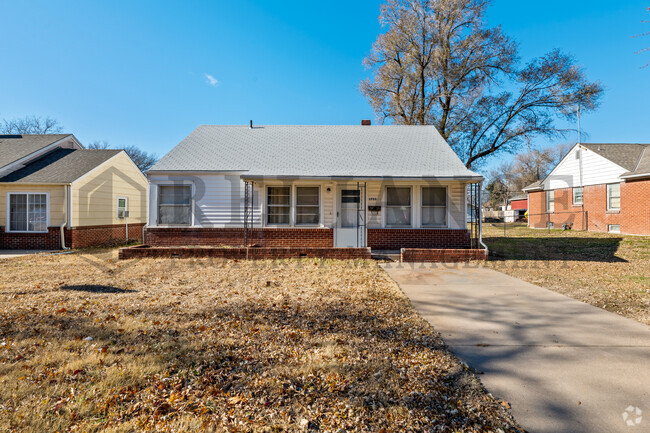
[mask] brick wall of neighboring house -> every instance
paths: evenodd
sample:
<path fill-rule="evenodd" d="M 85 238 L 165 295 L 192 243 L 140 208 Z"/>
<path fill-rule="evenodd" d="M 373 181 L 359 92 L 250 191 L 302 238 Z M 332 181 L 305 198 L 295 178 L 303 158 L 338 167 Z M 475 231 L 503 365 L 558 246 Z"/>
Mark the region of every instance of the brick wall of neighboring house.
<path fill-rule="evenodd" d="M 146 228 L 145 243 L 154 246 L 229 246 L 238 247 L 244 245 L 244 228 Z M 330 248 L 334 247 L 333 230 L 328 228 L 260 228 L 252 230 L 251 240 L 248 244 L 263 247 L 295 247 Z"/>
<path fill-rule="evenodd" d="M 488 256 L 488 251 L 483 249 L 421 249 L 403 248 L 401 251 L 401 262 L 445 262 L 449 263 L 464 262 L 472 260 L 487 260 Z"/>
<path fill-rule="evenodd" d="M 650 179 L 643 179 L 645 180 L 628 181 L 621 184 L 621 214 L 623 217 L 621 228 L 622 233 L 645 235 L 650 235 Z"/>
<path fill-rule="evenodd" d="M 555 211 L 550 215 L 546 215 L 546 191 L 535 192 L 529 193 L 529 226 L 533 228 L 546 228 L 548 221 L 554 222 L 554 228 L 561 228 L 563 223 L 571 224 L 573 229 L 583 230 L 585 226 L 582 210 L 586 211 L 588 231 L 607 232 L 609 224 L 620 224 L 621 233 L 650 235 L 650 180 L 639 180 L 641 181 L 621 182 L 621 210 L 613 211 L 607 211 L 607 184 L 591 185 L 583 187 L 583 198 L 584 206 L 573 206 L 573 188 L 555 189 Z"/>
<path fill-rule="evenodd" d="M 202 258 L 237 259 L 261 260 L 272 259 L 313 258 L 321 258 L 347 260 L 354 259 L 371 259 L 370 248 L 330 248 L 290 247 L 230 248 L 155 247 L 141 246 L 120 248 L 119 259 L 141 258 L 145 257 L 154 258 L 187 258 L 198 257 Z"/>
<path fill-rule="evenodd" d="M 367 243 L 369 247 L 382 250 L 394 250 L 404 248 L 453 248 L 462 249 L 471 247 L 470 234 L 468 230 L 457 229 L 367 229 Z"/>
<path fill-rule="evenodd" d="M 69 230 L 70 234 L 70 240 L 67 246 L 71 248 L 82 248 L 94 246 L 115 245 L 126 243 L 127 239 L 125 225 L 121 224 L 117 225 L 85 226 L 75 227 Z M 142 241 L 142 230 L 144 223 L 138 224 L 128 224 L 128 241 Z"/>
<path fill-rule="evenodd" d="M 0 249 L 8 249 L 49 250 L 61 249 L 61 244 L 60 227 L 49 227 L 47 233 L 18 233 L 6 232 L 4 227 L 0 227 Z"/>
<path fill-rule="evenodd" d="M 71 248 L 81 248 L 93 246 L 115 245 L 125 243 L 126 239 L 126 229 L 124 225 L 108 225 L 106 226 L 92 226 L 78 227 L 71 229 L 65 228 L 64 232 L 66 247 Z M 17 233 L 5 232 L 4 227 L 0 227 L 0 249 L 37 249 L 54 250 L 61 249 L 61 236 L 59 227 L 49 227 L 47 233 Z M 142 239 L 142 228 L 144 224 L 129 224 L 129 240 L 137 241 Z"/>

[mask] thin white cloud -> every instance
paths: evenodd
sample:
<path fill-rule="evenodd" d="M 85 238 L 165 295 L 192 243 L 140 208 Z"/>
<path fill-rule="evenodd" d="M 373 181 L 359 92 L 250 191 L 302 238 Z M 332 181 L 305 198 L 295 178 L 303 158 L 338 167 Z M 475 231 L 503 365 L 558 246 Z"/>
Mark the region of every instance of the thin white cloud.
<path fill-rule="evenodd" d="M 206 73 L 204 75 L 206 79 L 206 82 L 211 86 L 215 87 L 219 85 L 219 81 L 211 75 Z"/>

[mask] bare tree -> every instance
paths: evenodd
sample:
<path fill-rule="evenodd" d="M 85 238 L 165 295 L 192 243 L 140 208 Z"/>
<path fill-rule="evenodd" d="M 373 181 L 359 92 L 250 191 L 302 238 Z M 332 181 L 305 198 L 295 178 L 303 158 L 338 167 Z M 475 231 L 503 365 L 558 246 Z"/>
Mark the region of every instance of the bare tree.
<path fill-rule="evenodd" d="M 49 117 L 25 116 L 27 117 L 11 120 L 3 119 L 0 123 L 0 133 L 5 134 L 54 134 L 62 132 L 62 127 L 58 121 Z"/>
<path fill-rule="evenodd" d="M 635 52 L 635 54 L 640 54 L 645 52 L 650 51 L 650 47 L 646 47 Z M 650 35 L 650 31 L 646 32 L 645 32 L 632 36 L 634 38 L 644 36 L 648 36 Z M 645 64 L 642 68 L 647 68 L 650 64 L 650 62 Z M 644 20 L 642 20 L 642 23 L 650 23 L 650 21 Z M 650 11 L 650 7 L 649 7 L 645 10 Z"/>
<path fill-rule="evenodd" d="M 387 0 L 381 7 L 380 21 L 387 31 L 378 36 L 369 55 L 364 62 L 372 71 L 372 78 L 362 81 L 360 88 L 382 121 L 410 125 L 434 124 L 469 168 L 490 156 L 505 151 L 516 151 L 536 136 L 557 136 L 567 131 L 555 128 L 553 120 L 557 117 L 573 119 L 578 103 L 583 111 L 595 109 L 602 93 L 601 84 L 587 81 L 583 71 L 570 56 L 555 50 L 520 67 L 516 43 L 502 33 L 499 27 L 487 28 L 483 19 L 490 0 Z"/>
<path fill-rule="evenodd" d="M 158 158 L 156 154 L 146 152 L 132 145 L 124 147 L 113 147 L 106 141 L 102 140 L 102 141 L 97 140 L 85 146 L 89 149 L 123 149 L 143 173 L 145 172 L 157 162 Z"/>

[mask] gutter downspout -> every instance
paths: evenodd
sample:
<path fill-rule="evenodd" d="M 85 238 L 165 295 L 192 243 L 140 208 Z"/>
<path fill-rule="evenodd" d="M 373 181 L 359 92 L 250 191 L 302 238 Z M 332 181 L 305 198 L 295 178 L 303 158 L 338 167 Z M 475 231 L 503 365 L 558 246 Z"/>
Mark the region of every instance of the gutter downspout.
<path fill-rule="evenodd" d="M 484 247 L 485 251 L 486 249 L 486 254 L 489 255 L 489 249 L 482 239 L 482 199 L 481 201 L 482 182 L 479 182 L 478 201 L 479 206 L 477 207 L 479 208 L 478 212 L 479 234 L 479 244 Z"/>
<path fill-rule="evenodd" d="M 64 250 L 70 250 L 70 248 L 66 247 L 65 242 L 65 228 L 67 225 L 69 217 L 69 208 L 68 210 L 69 202 L 69 185 L 64 185 L 64 222 L 60 225 L 61 247 Z"/>

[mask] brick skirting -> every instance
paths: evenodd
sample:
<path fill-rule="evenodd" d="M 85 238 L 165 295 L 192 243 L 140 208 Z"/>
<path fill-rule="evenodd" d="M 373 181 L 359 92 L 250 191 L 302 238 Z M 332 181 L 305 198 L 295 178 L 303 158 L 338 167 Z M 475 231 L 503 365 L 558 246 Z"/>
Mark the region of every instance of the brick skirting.
<path fill-rule="evenodd" d="M 66 248 L 82 248 L 94 246 L 103 246 L 123 244 L 126 242 L 126 229 L 124 225 L 104 225 L 100 226 L 84 226 L 64 229 Z M 19 233 L 5 232 L 5 227 L 0 227 L 0 249 L 33 249 L 56 250 L 61 249 L 61 242 L 60 227 L 49 227 L 47 233 Z M 142 241 L 142 228 L 145 224 L 129 224 L 129 241 Z"/>
<path fill-rule="evenodd" d="M 244 228 L 164 228 L 152 227 L 145 230 L 145 243 L 154 246 L 184 246 L 188 245 L 195 246 L 223 246 L 244 247 Z M 334 248 L 333 229 L 325 228 L 267 228 L 261 229 L 257 228 L 252 230 L 250 245 L 262 247 L 298 247 L 321 248 Z"/>
<path fill-rule="evenodd" d="M 70 238 L 68 247 L 73 248 L 82 248 L 94 246 L 103 246 L 124 244 L 127 241 L 125 225 L 121 224 L 119 225 L 85 226 L 75 227 L 70 230 Z M 128 237 L 128 241 L 142 241 L 142 233 L 143 223 L 137 224 L 129 224 L 128 229 L 129 233 Z"/>
<path fill-rule="evenodd" d="M 47 233 L 22 233 L 6 232 L 4 227 L 0 227 L 0 249 L 17 249 L 54 250 L 61 249 L 60 227 L 49 227 Z M 66 244 L 69 240 L 69 236 L 66 232 Z"/>
<path fill-rule="evenodd" d="M 488 256 L 488 251 L 484 249 L 423 249 L 401 248 L 401 262 L 466 262 L 472 260 L 487 260 Z"/>
<path fill-rule="evenodd" d="M 469 230 L 457 229 L 367 229 L 368 246 L 375 249 L 388 250 L 395 250 L 403 248 L 455 248 L 459 249 L 470 248 L 471 243 Z"/>
<path fill-rule="evenodd" d="M 152 247 L 148 245 L 143 245 L 134 247 L 120 248 L 119 253 L 119 259 L 144 258 L 211 258 L 251 260 L 306 258 L 320 258 L 345 260 L 356 259 L 371 259 L 371 253 L 369 248 L 310 248 L 306 247 L 300 248 L 275 247 L 267 248 L 248 248 L 248 253 L 246 248 L 201 248 L 179 247 Z"/>

